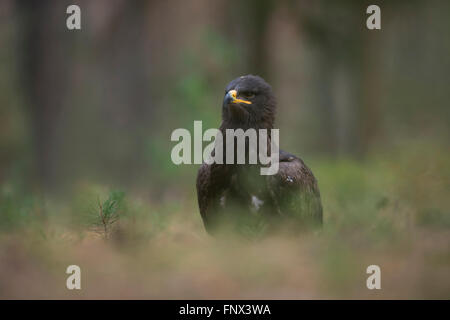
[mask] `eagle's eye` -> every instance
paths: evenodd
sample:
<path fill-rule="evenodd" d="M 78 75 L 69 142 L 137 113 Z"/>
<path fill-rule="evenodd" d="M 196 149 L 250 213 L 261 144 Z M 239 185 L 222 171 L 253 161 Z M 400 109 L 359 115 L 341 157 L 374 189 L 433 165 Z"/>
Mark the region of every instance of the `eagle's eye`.
<path fill-rule="evenodd" d="M 255 94 L 252 92 L 241 92 L 241 96 L 242 96 L 247 99 L 251 99 L 255 97 Z"/>

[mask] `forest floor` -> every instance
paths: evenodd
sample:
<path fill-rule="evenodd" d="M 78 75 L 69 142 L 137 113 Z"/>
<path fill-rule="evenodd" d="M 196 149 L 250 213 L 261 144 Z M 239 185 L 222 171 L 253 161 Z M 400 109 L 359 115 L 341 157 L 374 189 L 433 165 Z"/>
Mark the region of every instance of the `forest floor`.
<path fill-rule="evenodd" d="M 324 225 L 321 230 L 294 235 L 278 234 L 243 237 L 230 234 L 215 238 L 206 234 L 198 213 L 193 182 L 186 193 L 167 197 L 155 203 L 134 192 L 115 193 L 103 187 L 85 186 L 70 201 L 40 200 L 19 194 L 13 183 L 3 183 L 0 198 L 0 298 L 5 299 L 79 299 L 153 299 L 316 299 L 341 298 L 346 299 L 419 298 L 450 299 L 450 155 L 441 149 L 428 152 L 388 155 L 361 161 L 342 159 L 335 161 L 312 161 L 312 168 L 319 182 L 324 206 Z M 66 285 L 66 267 L 77 264 L 81 269 L 81 290 L 67 290 Z M 381 269 L 381 290 L 369 290 L 366 286 L 368 265 L 378 265 Z M 106 231 L 101 222 L 101 215 L 109 220 Z"/>

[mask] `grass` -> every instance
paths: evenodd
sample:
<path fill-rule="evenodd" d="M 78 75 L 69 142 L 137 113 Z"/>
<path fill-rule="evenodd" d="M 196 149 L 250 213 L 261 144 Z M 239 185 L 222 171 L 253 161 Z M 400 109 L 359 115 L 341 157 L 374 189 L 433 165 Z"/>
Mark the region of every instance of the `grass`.
<path fill-rule="evenodd" d="M 424 152 L 404 152 L 372 156 L 362 162 L 349 159 L 307 161 L 317 176 L 323 199 L 325 224 L 320 232 L 296 234 L 277 234 L 264 237 L 254 230 L 257 237 L 244 238 L 229 234 L 213 239 L 205 233 L 197 208 L 193 180 L 178 184 L 159 201 L 150 200 L 140 192 L 128 190 L 124 193 L 93 184 L 83 184 L 66 200 L 36 197 L 23 191 L 18 184 L 5 182 L 1 187 L 0 202 L 0 298 L 279 298 L 295 299 L 310 298 L 435 298 L 448 299 L 450 295 L 450 243 L 449 154 L 442 150 L 435 149 Z M 66 268 L 72 264 L 80 265 L 82 274 L 82 291 L 70 291 L 65 288 Z M 367 290 L 366 285 L 366 267 L 373 264 L 381 266 L 381 290 Z"/>

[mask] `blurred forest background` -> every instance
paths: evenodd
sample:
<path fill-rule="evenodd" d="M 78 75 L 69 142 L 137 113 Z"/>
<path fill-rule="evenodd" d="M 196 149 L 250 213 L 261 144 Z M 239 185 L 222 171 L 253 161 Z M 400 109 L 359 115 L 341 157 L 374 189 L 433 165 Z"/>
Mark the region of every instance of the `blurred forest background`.
<path fill-rule="evenodd" d="M 113 1 L 24 1 L 0 0 L 0 297 L 5 298 L 209 298 L 320 298 L 325 297 L 450 298 L 450 168 L 450 104 L 450 1 L 325 1 L 277 0 Z M 257 241 L 216 242 L 205 234 L 196 205 L 195 180 L 197 165 L 175 166 L 171 161 L 171 132 L 177 128 L 193 128 L 193 120 L 202 120 L 204 129 L 219 126 L 224 88 L 231 79 L 244 74 L 259 74 L 271 84 L 277 97 L 281 147 L 302 157 L 318 178 L 325 210 L 324 230 L 318 234 L 261 238 Z M 65 268 L 70 264 L 79 264 L 90 279 L 79 293 L 65 290 Z M 382 266 L 383 290 L 375 292 L 365 289 L 365 268 L 372 263 Z M 66 7 L 71 4 L 80 5 L 82 30 L 69 31 L 66 27 Z M 377 3 L 381 8 L 381 30 L 366 29 L 366 6 Z M 98 221 L 100 211 L 111 221 Z"/>

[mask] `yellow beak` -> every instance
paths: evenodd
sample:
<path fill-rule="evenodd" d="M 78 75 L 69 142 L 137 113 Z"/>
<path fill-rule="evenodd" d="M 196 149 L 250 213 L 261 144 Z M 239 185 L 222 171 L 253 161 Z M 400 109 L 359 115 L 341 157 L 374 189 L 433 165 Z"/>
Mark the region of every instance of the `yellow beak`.
<path fill-rule="evenodd" d="M 239 103 L 252 104 L 252 102 L 246 100 L 240 99 L 235 98 L 237 97 L 237 91 L 235 90 L 230 90 L 229 93 L 230 95 L 233 99 L 232 103 Z"/>

